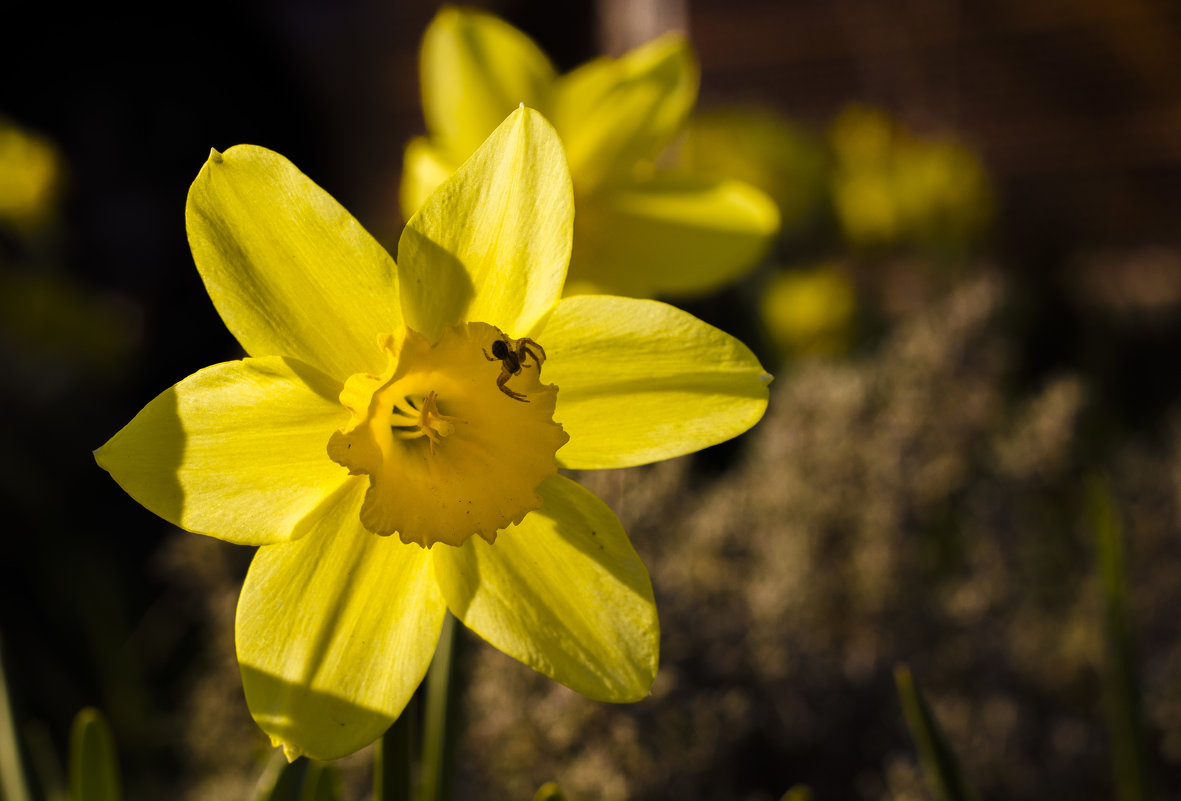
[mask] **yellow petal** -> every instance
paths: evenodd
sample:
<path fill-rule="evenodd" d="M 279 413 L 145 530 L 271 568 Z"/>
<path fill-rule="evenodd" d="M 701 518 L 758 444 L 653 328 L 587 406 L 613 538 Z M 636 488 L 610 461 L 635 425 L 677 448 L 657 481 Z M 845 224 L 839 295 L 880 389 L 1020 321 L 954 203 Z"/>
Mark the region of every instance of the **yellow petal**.
<path fill-rule="evenodd" d="M 258 147 L 242 145 L 220 154 L 213 152 L 189 190 L 186 217 L 190 246 L 207 290 L 225 324 L 251 356 L 282 355 L 294 357 L 341 381 L 351 374 L 382 364 L 383 358 L 374 341 L 378 332 L 396 329 L 401 320 L 393 260 L 345 209 L 280 155 Z"/>
<path fill-rule="evenodd" d="M 417 211 L 430 195 L 457 168 L 457 163 L 450 160 L 425 137 L 416 137 L 406 146 L 400 190 L 400 205 L 403 219 L 407 220 Z"/>
<path fill-rule="evenodd" d="M 406 324 L 436 342 L 446 326 L 466 320 L 481 321 L 496 326 L 513 338 L 525 337 L 547 317 L 560 295 L 567 269 L 572 237 L 573 199 L 568 170 L 560 143 L 550 124 L 534 110 L 521 108 L 513 112 L 458 171 L 439 187 L 404 229 L 398 248 L 403 308 Z"/>
<path fill-rule="evenodd" d="M 451 612 L 492 645 L 538 671 L 595 700 L 619 702 L 640 700 L 649 693 L 658 666 L 659 628 L 649 575 L 614 514 L 594 495 L 570 479 L 555 475 L 539 486 L 544 507 L 528 515 L 521 524 L 501 531 L 493 545 L 474 537 L 461 548 L 441 547 L 432 550 L 436 575 Z"/>
<path fill-rule="evenodd" d="M 750 350 L 738 340 L 676 308 L 654 301 L 604 296 L 578 296 L 561 301 L 543 333 L 547 349 L 546 378 L 560 387 L 554 416 L 571 438 L 556 456 L 563 467 L 584 469 L 611 468 L 642 464 L 689 453 L 736 436 L 754 425 L 766 411 L 769 377 Z"/>
<path fill-rule="evenodd" d="M 569 278 L 571 285 L 591 286 L 602 292 L 640 297 L 693 295 L 711 291 L 731 282 L 757 264 L 779 229 L 779 211 L 768 195 L 748 184 L 732 180 L 715 181 L 683 175 L 664 175 L 646 182 L 604 191 L 580 204 Z"/>
<path fill-rule="evenodd" d="M 358 522 L 365 482 L 354 479 L 349 490 L 327 511 L 318 526 L 297 542 L 262 547 L 256 554 L 242 589 L 236 616 L 236 644 L 246 698 L 253 717 L 277 746 L 282 743 L 290 759 L 300 755 L 329 760 L 352 753 L 377 739 L 399 715 L 424 676 L 436 646 L 445 610 L 425 550 L 366 532 Z"/>
<path fill-rule="evenodd" d="M 545 54 L 525 35 L 510 25 L 489 14 L 469 9 L 445 8 L 436 15 L 424 34 L 420 62 L 424 114 L 430 136 L 457 164 L 472 153 L 509 113 L 522 104 L 532 107 L 544 107 L 549 88 L 555 77 L 554 69 Z"/>
<path fill-rule="evenodd" d="M 96 459 L 134 499 L 159 516 L 184 529 L 251 546 L 297 538 L 315 520 L 317 511 L 349 479 L 345 470 L 328 459 L 326 448 L 330 435 L 350 417 L 334 398 L 340 386 L 305 365 L 275 356 L 218 364 L 195 373 L 155 398 L 132 421 L 95 452 Z"/>
<path fill-rule="evenodd" d="M 653 160 L 683 125 L 695 102 L 698 85 L 698 70 L 689 44 L 681 34 L 670 33 L 635 49 L 618 59 L 602 58 L 589 62 L 559 79 L 554 92 L 551 117 L 562 138 L 580 197 L 594 192 L 602 183 L 633 179 L 638 162 Z"/>

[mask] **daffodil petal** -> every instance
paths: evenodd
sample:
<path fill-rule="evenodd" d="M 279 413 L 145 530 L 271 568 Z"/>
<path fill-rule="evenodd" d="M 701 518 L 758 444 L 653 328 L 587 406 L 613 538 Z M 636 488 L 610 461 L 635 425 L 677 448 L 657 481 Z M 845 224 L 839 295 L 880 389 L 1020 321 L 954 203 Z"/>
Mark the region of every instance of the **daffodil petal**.
<path fill-rule="evenodd" d="M 510 112 L 522 104 L 532 107 L 544 107 L 547 92 L 555 77 L 554 69 L 547 57 L 531 39 L 504 21 L 481 11 L 449 7 L 441 10 L 429 25 L 424 35 L 420 58 L 423 109 L 428 131 L 457 164 L 471 154 Z"/>
<path fill-rule="evenodd" d="M 347 472 L 328 458 L 326 448 L 331 434 L 349 420 L 349 414 L 335 399 L 340 386 L 306 365 L 276 356 L 217 364 L 199 371 L 159 395 L 94 454 L 98 463 L 137 501 L 166 520 L 189 531 L 249 546 L 284 541 L 298 537 L 316 517 L 315 513 L 348 479 Z"/>
<path fill-rule="evenodd" d="M 573 196 L 561 143 L 550 124 L 534 110 L 522 107 L 513 112 L 463 165 L 435 191 L 405 227 L 398 248 L 403 309 L 406 324 L 436 342 L 446 326 L 466 320 L 490 323 L 514 338 L 524 337 L 546 319 L 560 295 L 569 261 L 572 236 Z"/>
<path fill-rule="evenodd" d="M 637 48 L 618 59 L 601 58 L 588 63 L 559 78 L 554 90 L 551 111 L 553 124 L 561 134 L 580 196 L 589 194 L 606 181 L 630 180 L 638 162 L 652 162 L 685 122 L 696 100 L 699 74 L 689 42 L 680 34 L 670 33 Z"/>
<path fill-rule="evenodd" d="M 707 179 L 669 174 L 638 184 L 602 192 L 580 205 L 569 277 L 572 284 L 589 285 L 611 293 L 642 297 L 700 294 L 728 284 L 754 266 L 764 254 L 779 228 L 780 217 L 775 203 L 759 189 L 740 181 Z"/>
<path fill-rule="evenodd" d="M 734 437 L 754 425 L 765 412 L 770 378 L 751 351 L 737 339 L 676 308 L 656 301 L 604 296 L 578 296 L 562 300 L 539 338 L 548 353 L 543 372 L 544 379 L 559 386 L 555 417 L 571 438 L 556 456 L 563 467 L 582 469 L 613 468 L 642 464 L 686 454 Z"/>
<path fill-rule="evenodd" d="M 236 618 L 236 645 L 247 703 L 256 721 L 293 760 L 297 754 L 327 760 L 347 755 L 374 741 L 398 717 L 425 674 L 433 655 L 446 609 L 424 549 L 389 537 L 378 537 L 363 529 L 358 519 L 366 484 L 354 478 L 349 488 L 324 515 L 316 527 L 299 541 L 263 547 L 256 554 L 241 591 Z"/>
<path fill-rule="evenodd" d="M 431 551 L 439 585 L 453 614 L 492 645 L 538 671 L 591 698 L 611 702 L 637 701 L 649 693 L 658 665 L 659 627 L 649 575 L 614 514 L 597 497 L 572 480 L 555 474 L 539 486 L 544 506 L 528 515 L 521 524 L 500 531 L 494 545 L 474 536 L 461 548 L 436 548 Z"/>
<path fill-rule="evenodd" d="M 409 219 L 421 206 L 435 189 L 446 180 L 456 168 L 457 163 L 451 161 L 425 137 L 416 137 L 407 146 L 405 151 L 399 201 L 403 219 Z"/>
<path fill-rule="evenodd" d="M 397 329 L 401 321 L 394 261 L 345 209 L 281 155 L 263 148 L 241 144 L 222 153 L 213 152 L 189 190 L 186 217 L 190 247 L 208 292 L 227 327 L 251 356 L 290 355 L 341 381 L 354 373 L 379 368 L 384 360 L 376 344 L 376 334 Z"/>

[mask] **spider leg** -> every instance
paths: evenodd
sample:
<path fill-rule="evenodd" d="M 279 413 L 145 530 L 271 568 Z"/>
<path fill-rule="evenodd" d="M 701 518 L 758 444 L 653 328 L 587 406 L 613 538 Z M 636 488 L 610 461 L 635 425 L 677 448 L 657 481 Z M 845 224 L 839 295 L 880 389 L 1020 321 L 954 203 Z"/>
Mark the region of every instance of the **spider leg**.
<path fill-rule="evenodd" d="M 487 350 L 482 348 L 483 353 L 488 361 L 500 361 L 497 358 L 489 354 Z"/>
<path fill-rule="evenodd" d="M 539 368 L 546 358 L 545 352 L 541 345 L 530 339 L 525 339 L 521 341 L 519 348 L 519 360 L 523 366 L 526 360 L 526 355 L 531 356 Z M 540 352 L 540 356 L 532 349 L 534 348 Z"/>
<path fill-rule="evenodd" d="M 506 381 L 514 375 L 506 370 L 501 373 L 497 380 L 497 385 L 500 390 L 514 400 L 518 400 L 524 402 L 529 402 L 527 398 L 522 394 L 514 391 L 506 386 Z"/>

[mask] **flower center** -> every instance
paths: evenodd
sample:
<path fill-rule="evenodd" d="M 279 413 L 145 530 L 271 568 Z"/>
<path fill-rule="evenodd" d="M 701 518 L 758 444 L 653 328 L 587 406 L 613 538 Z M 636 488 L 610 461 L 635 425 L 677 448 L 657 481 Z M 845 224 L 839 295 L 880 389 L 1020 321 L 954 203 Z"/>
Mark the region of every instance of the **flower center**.
<path fill-rule="evenodd" d="M 558 387 L 539 382 L 545 351 L 530 339 L 513 340 L 488 323 L 472 322 L 450 327 L 434 346 L 421 334 L 408 328 L 379 337 L 379 345 L 387 354 L 387 368 L 381 375 L 355 374 L 346 381 L 339 400 L 354 415 L 348 426 L 330 436 L 327 455 L 355 475 L 368 474 L 370 483 L 361 512 L 361 524 L 378 535 L 398 533 L 402 541 L 429 547 L 438 542 L 459 546 L 475 533 L 493 543 L 497 530 L 521 521 L 528 512 L 542 505 L 535 487 L 556 471 L 554 454 L 569 438 L 552 418 Z"/>
<path fill-rule="evenodd" d="M 402 439 L 413 439 L 425 436 L 428 440 L 432 454 L 436 445 L 441 443 L 443 437 L 450 436 L 454 431 L 457 418 L 440 414 L 437 407 L 436 392 L 432 390 L 425 398 L 414 399 L 408 398 L 394 400 L 394 406 L 390 416 L 390 425 L 395 437 Z"/>

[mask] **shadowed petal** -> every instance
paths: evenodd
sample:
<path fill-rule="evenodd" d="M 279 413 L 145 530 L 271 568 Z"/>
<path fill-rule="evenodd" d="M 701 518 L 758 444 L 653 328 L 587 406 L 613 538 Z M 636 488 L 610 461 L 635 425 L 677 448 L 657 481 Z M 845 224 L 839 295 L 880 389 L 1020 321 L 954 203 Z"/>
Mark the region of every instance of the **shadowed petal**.
<path fill-rule="evenodd" d="M 498 18 L 479 11 L 449 7 L 440 10 L 425 32 L 420 57 L 423 109 L 428 131 L 440 147 L 458 164 L 472 153 L 509 113 L 522 104 L 536 108 L 545 106 L 545 98 L 555 77 L 554 69 L 546 56 L 529 37 Z"/>
<path fill-rule="evenodd" d="M 349 413 L 335 400 L 340 386 L 308 366 L 274 356 L 219 364 L 201 370 L 159 395 L 95 453 L 96 459 L 134 499 L 178 527 L 240 544 L 257 545 L 297 538 L 315 518 L 316 512 L 348 479 L 347 473 L 327 457 L 326 447 L 331 434 L 349 419 Z"/>
<path fill-rule="evenodd" d="M 520 108 L 511 114 L 460 169 L 438 188 L 405 227 L 398 248 L 403 309 L 407 325 L 436 342 L 446 326 L 466 320 L 490 323 L 514 338 L 525 336 L 545 320 L 560 296 L 567 269 L 572 238 L 573 196 L 562 146 L 550 125 L 535 110 Z"/>
<path fill-rule="evenodd" d="M 780 219 L 777 207 L 769 197 L 751 185 L 736 181 L 716 181 L 681 175 L 661 175 L 649 181 L 600 193 L 579 206 L 574 253 L 568 277 L 572 285 L 632 296 L 695 294 L 711 291 L 734 281 L 757 263 L 777 233 Z"/>
<path fill-rule="evenodd" d="M 366 484 L 356 479 L 309 534 L 296 542 L 264 547 L 257 552 L 242 589 L 236 616 L 236 644 L 247 702 L 256 721 L 289 754 L 330 760 L 350 753 L 374 741 L 398 717 L 425 674 L 437 642 L 445 610 L 425 549 L 365 531 L 358 520 Z"/>
<path fill-rule="evenodd" d="M 449 177 L 458 165 L 446 157 L 443 152 L 425 137 L 417 137 L 408 143 L 404 155 L 403 169 L 399 200 L 403 219 L 409 219 L 421 206 L 435 189 Z"/>
<path fill-rule="evenodd" d="M 552 122 L 561 135 L 580 197 L 593 193 L 601 184 L 632 180 L 637 163 L 651 163 L 684 124 L 696 100 L 699 74 L 690 45 L 681 34 L 671 33 L 632 50 L 619 59 L 599 58 L 559 78 L 549 110 Z"/>

